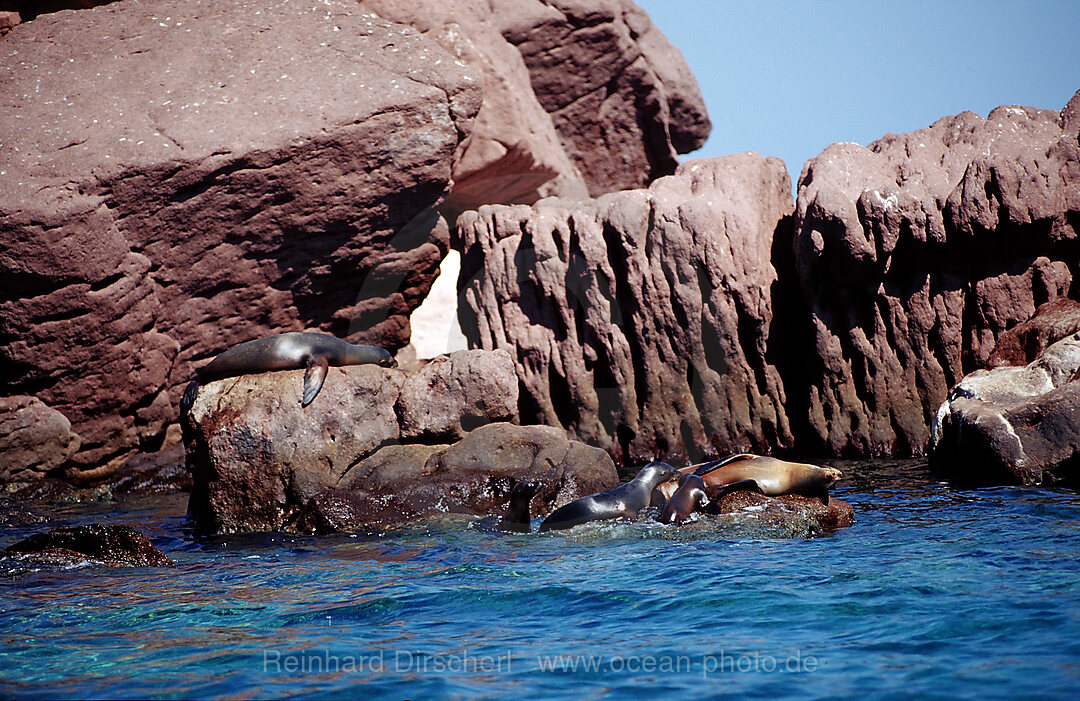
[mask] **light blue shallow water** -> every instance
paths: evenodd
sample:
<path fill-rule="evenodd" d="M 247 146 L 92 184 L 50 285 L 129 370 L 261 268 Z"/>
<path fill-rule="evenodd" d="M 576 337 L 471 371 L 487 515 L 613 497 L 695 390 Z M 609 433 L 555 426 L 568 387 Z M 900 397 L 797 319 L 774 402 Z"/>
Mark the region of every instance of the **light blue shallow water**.
<path fill-rule="evenodd" d="M 72 522 L 107 520 L 134 525 L 179 563 L 175 569 L 87 568 L 64 572 L 38 572 L 0 581 L 0 695 L 17 697 L 462 698 L 514 696 L 520 698 L 659 698 L 855 696 L 875 698 L 1070 698 L 1080 689 L 1080 494 L 1064 490 L 1001 488 L 962 491 L 913 476 L 910 467 L 884 475 L 880 465 L 840 465 L 853 476 L 834 493 L 855 505 L 857 524 L 833 535 L 805 540 L 767 540 L 703 536 L 671 542 L 672 527 L 630 525 L 539 535 L 499 535 L 468 528 L 466 520 L 450 518 L 379 538 L 261 536 L 198 541 L 189 536 L 182 497 L 75 509 L 66 514 Z M 2 528 L 4 546 L 37 529 Z"/>

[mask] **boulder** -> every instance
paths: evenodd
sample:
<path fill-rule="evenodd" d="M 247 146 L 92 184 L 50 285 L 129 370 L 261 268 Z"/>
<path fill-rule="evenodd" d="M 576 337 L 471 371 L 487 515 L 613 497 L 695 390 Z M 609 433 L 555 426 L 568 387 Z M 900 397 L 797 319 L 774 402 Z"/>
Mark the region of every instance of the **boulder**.
<path fill-rule="evenodd" d="M 530 84 L 529 72 L 518 50 L 503 37 L 489 3 L 478 0 L 462 0 L 452 3 L 435 0 L 362 0 L 361 5 L 382 17 L 414 27 L 426 37 L 435 41 L 478 74 L 484 97 L 467 139 L 462 143 L 452 171 L 453 190 L 442 208 L 451 222 L 459 212 L 489 203 L 531 203 L 546 194 L 579 194 L 585 191 L 584 181 L 560 141 L 551 118 L 537 100 Z"/>
<path fill-rule="evenodd" d="M 518 49 L 528 69 L 536 98 L 550 116 L 568 154 L 583 176 L 593 196 L 617 190 L 643 187 L 659 177 L 674 173 L 678 154 L 698 149 L 712 128 L 698 86 L 679 50 L 674 48 L 640 8 L 629 0 L 491 0 L 491 21 L 499 26 L 504 37 Z"/>
<path fill-rule="evenodd" d="M 6 548 L 3 552 L 5 557 L 18 559 L 23 562 L 36 561 L 53 564 L 76 563 L 88 560 L 97 563 L 126 567 L 173 566 L 173 562 L 144 536 L 128 526 L 91 524 L 82 526 L 57 528 L 47 533 L 36 534 Z"/>
<path fill-rule="evenodd" d="M 5 149 L 0 150 L 0 378 L 6 394 L 33 394 L 68 417 L 83 443 L 73 459 L 76 478 L 103 479 L 137 451 L 156 451 L 175 417 L 175 403 L 195 364 L 238 342 L 276 332 L 311 329 L 396 349 L 409 341 L 408 315 L 422 300 L 449 245 L 449 230 L 434 208 L 449 193 L 453 159 L 481 102 L 477 80 L 452 55 L 411 28 L 366 13 L 353 2 L 330 0 L 315 7 L 266 0 L 143 0 L 46 15 L 19 25 L 5 37 L 0 64 Z"/>
<path fill-rule="evenodd" d="M 1077 275 L 1078 223 L 1080 219 L 1080 144 L 1077 140 L 1079 92 L 1062 113 L 1010 105 L 994 109 L 986 118 L 968 112 L 941 119 L 929 127 L 906 134 L 889 134 L 867 146 L 834 144 L 804 166 L 799 182 L 795 228 L 795 267 L 810 321 L 809 337 L 794 346 L 809 359 L 802 381 L 788 383 L 790 416 L 808 416 L 807 426 L 793 426 L 803 451 L 840 455 L 919 455 L 925 450 L 934 413 L 952 386 L 972 370 L 983 367 L 999 335 L 1030 317 L 1038 306 L 1067 296 Z"/>
<path fill-rule="evenodd" d="M 0 11 L 0 38 L 4 37 L 9 32 L 16 26 L 21 23 L 22 19 L 19 12 L 8 10 Z"/>
<path fill-rule="evenodd" d="M 930 448 L 931 466 L 966 483 L 981 484 L 1063 484 L 1080 487 L 1080 333 L 1075 333 L 1049 346 L 1036 360 L 1024 367 L 1006 366 L 972 372 L 955 386 L 937 412 L 932 428 Z"/>
<path fill-rule="evenodd" d="M 775 232 L 782 234 L 793 206 L 784 163 L 749 153 L 682 164 L 675 175 L 659 179 L 646 189 L 614 193 L 586 202 L 545 199 L 532 206 L 486 206 L 457 219 L 464 250 L 460 283 L 462 329 L 472 347 L 510 351 L 521 383 L 520 416 L 522 423 L 540 423 L 564 428 L 581 441 L 604 448 L 626 465 L 657 459 L 681 462 L 729 452 L 766 452 L 792 444 L 780 374 L 767 356 L 773 324 L 772 292 L 778 276 L 770 261 Z"/>
<path fill-rule="evenodd" d="M 487 423 L 513 421 L 517 418 L 518 384 L 512 357 L 504 350 L 489 352 L 477 350 L 455 352 L 437 357 L 418 371 L 408 376 L 402 384 L 396 406 L 401 428 L 401 440 L 408 442 L 431 443 L 448 443 L 459 440 L 472 430 Z"/>
<path fill-rule="evenodd" d="M 305 370 L 280 371 L 222 379 L 200 387 L 192 409 L 183 417 L 187 462 L 193 481 L 190 510 L 202 530 L 212 532 L 269 531 L 292 527 L 311 498 L 340 488 L 363 488 L 382 497 L 416 489 L 414 478 L 424 473 L 402 473 L 401 464 L 423 466 L 439 445 L 401 445 L 403 440 L 452 441 L 461 438 L 467 429 L 513 417 L 516 407 L 517 380 L 506 354 L 477 350 L 458 352 L 429 364 L 411 376 L 399 370 L 370 365 L 330 368 L 321 392 L 307 408 L 300 405 Z M 375 469 L 380 460 L 389 460 L 390 477 Z"/>
<path fill-rule="evenodd" d="M 1063 298 L 1040 305 L 1031 318 L 1007 330 L 1000 335 L 986 362 L 988 367 L 1009 366 L 1023 366 L 1033 361 L 1054 343 L 1080 331 L 1080 301 Z"/>
<path fill-rule="evenodd" d="M 542 486 L 532 502 L 534 516 L 542 514 L 580 497 L 616 486 L 620 482 L 614 464 L 605 451 L 568 439 L 564 431 L 551 427 L 492 424 L 469 433 L 464 439 L 450 446 L 389 445 L 361 463 L 333 489 L 327 489 L 311 497 L 299 512 L 294 524 L 285 524 L 288 530 L 317 533 L 364 530 L 380 530 L 407 521 L 443 513 L 502 514 L 514 484 L 523 479 L 537 480 Z"/>
<path fill-rule="evenodd" d="M 34 396 L 0 397 L 0 485 L 38 480 L 47 473 L 64 465 L 78 449 L 80 444 L 80 437 L 71 430 L 71 424 L 62 413 L 48 407 Z"/>
<path fill-rule="evenodd" d="M 737 524 L 742 529 L 750 528 L 758 532 L 759 536 L 805 537 L 818 535 L 852 525 L 854 521 L 854 510 L 849 502 L 833 497 L 826 506 L 820 499 L 791 494 L 771 497 L 748 491 L 733 491 L 715 501 L 721 523 Z"/>

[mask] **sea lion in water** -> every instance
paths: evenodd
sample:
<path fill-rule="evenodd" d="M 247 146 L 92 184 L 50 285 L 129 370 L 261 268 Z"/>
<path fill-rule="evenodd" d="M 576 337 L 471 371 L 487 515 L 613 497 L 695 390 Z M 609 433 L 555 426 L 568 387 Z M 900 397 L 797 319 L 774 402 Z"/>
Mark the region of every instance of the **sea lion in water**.
<path fill-rule="evenodd" d="M 495 524 L 494 528 L 503 531 L 527 533 L 531 531 L 530 506 L 531 500 L 541 486 L 538 482 L 530 480 L 521 480 L 515 484 L 511 492 L 506 514 Z"/>
<path fill-rule="evenodd" d="M 668 498 L 659 519 L 660 523 L 671 523 L 680 524 L 687 520 L 693 512 L 708 505 L 709 499 L 706 493 L 705 484 L 701 477 L 693 474 L 684 474 L 679 480 L 677 489 L 672 496 Z"/>
<path fill-rule="evenodd" d="M 258 373 L 275 370 L 306 369 L 301 404 L 306 407 L 316 398 L 326 378 L 328 366 L 340 366 L 366 364 L 377 364 L 383 367 L 396 367 L 396 362 L 389 352 L 380 347 L 352 344 L 329 334 L 309 332 L 289 332 L 241 343 L 221 353 L 206 365 L 196 371 L 197 378 L 188 385 L 181 401 L 181 411 L 186 413 L 194 403 L 200 383 L 241 375 Z"/>
<path fill-rule="evenodd" d="M 834 468 L 785 461 L 774 458 L 749 454 L 739 454 L 697 466 L 693 473 L 703 479 L 708 497 L 715 499 L 725 493 L 739 489 L 747 489 L 757 491 L 767 496 L 776 496 L 792 493 L 810 497 L 818 497 L 826 506 L 829 501 L 829 488 L 842 477 L 841 471 Z"/>
<path fill-rule="evenodd" d="M 542 522 L 539 531 L 568 528 L 591 521 L 611 519 L 621 517 L 632 518 L 642 509 L 649 505 L 652 492 L 656 485 L 669 480 L 678 475 L 678 470 L 664 462 L 652 462 L 642 468 L 632 480 L 615 488 L 583 497 L 562 506 L 554 511 Z"/>

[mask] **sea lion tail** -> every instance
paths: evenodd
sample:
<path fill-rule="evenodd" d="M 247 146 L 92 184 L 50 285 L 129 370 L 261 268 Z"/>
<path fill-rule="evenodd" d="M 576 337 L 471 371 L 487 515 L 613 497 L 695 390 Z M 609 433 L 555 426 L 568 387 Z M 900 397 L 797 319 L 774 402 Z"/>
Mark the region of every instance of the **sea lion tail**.
<path fill-rule="evenodd" d="M 193 380 L 187 385 L 180 401 L 180 409 L 181 415 L 187 414 L 191 409 L 197 397 L 199 386 L 199 380 Z"/>

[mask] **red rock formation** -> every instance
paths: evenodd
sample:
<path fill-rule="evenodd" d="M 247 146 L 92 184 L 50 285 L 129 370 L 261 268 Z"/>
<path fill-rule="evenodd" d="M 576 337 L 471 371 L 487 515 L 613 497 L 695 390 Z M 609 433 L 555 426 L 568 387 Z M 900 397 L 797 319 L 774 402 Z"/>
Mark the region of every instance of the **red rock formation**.
<path fill-rule="evenodd" d="M 617 190 L 643 187 L 656 178 L 673 173 L 677 164 L 676 153 L 686 153 L 701 147 L 712 128 L 695 81 L 679 51 L 672 46 L 641 9 L 628 0 L 492 0 L 493 18 L 506 38 L 518 48 L 528 68 L 536 97 L 551 117 L 569 155 L 587 181 L 592 196 Z"/>
<path fill-rule="evenodd" d="M 924 130 L 899 135 L 890 134 L 864 148 L 854 144 L 835 144 L 806 164 L 799 182 L 795 245 L 797 270 L 813 328 L 805 392 L 788 382 L 793 417 L 809 414 L 804 449 L 836 454 L 912 455 L 924 452 L 932 417 L 949 389 L 968 372 L 983 365 L 1001 332 L 1029 318 L 1037 306 L 1074 293 L 1080 258 L 1080 149 L 1077 139 L 1080 92 L 1061 113 L 1022 107 L 998 107 L 986 119 L 970 113 L 944 118 Z"/>
<path fill-rule="evenodd" d="M 68 417 L 84 442 L 74 461 L 78 467 L 114 466 L 135 450 L 155 450 L 175 416 L 176 388 L 190 378 L 192 365 L 238 342 L 277 331 L 319 328 L 358 341 L 399 347 L 409 340 L 408 315 L 424 296 L 448 245 L 448 230 L 432 209 L 449 191 L 451 161 L 480 103 L 476 80 L 451 55 L 410 28 L 377 18 L 342 0 L 312 7 L 226 0 L 194 6 L 179 0 L 155 0 L 40 16 L 5 37 L 0 69 L 6 144 L 0 155 L 0 376 L 7 393 L 33 394 Z"/>
<path fill-rule="evenodd" d="M 675 175 L 655 181 L 648 189 L 615 193 L 585 202 L 544 200 L 532 206 L 494 206 L 463 214 L 457 221 L 465 250 L 460 285 L 467 310 L 461 325 L 472 346 L 507 349 L 514 357 L 522 385 L 521 420 L 564 427 L 581 440 L 607 449 L 621 461 L 632 463 L 657 458 L 677 460 L 746 449 L 765 450 L 792 445 L 784 408 L 784 390 L 777 370 L 766 357 L 772 320 L 771 292 L 777 274 L 769 261 L 774 233 L 791 211 L 790 184 L 783 163 L 749 153 L 683 164 Z"/>
<path fill-rule="evenodd" d="M 1010 366 L 1023 366 L 1033 361 L 1051 345 L 1080 330 L 1080 301 L 1064 298 L 1060 298 L 1054 301 L 1041 305 L 1030 319 L 1002 333 L 987 360 L 987 367 Z"/>

